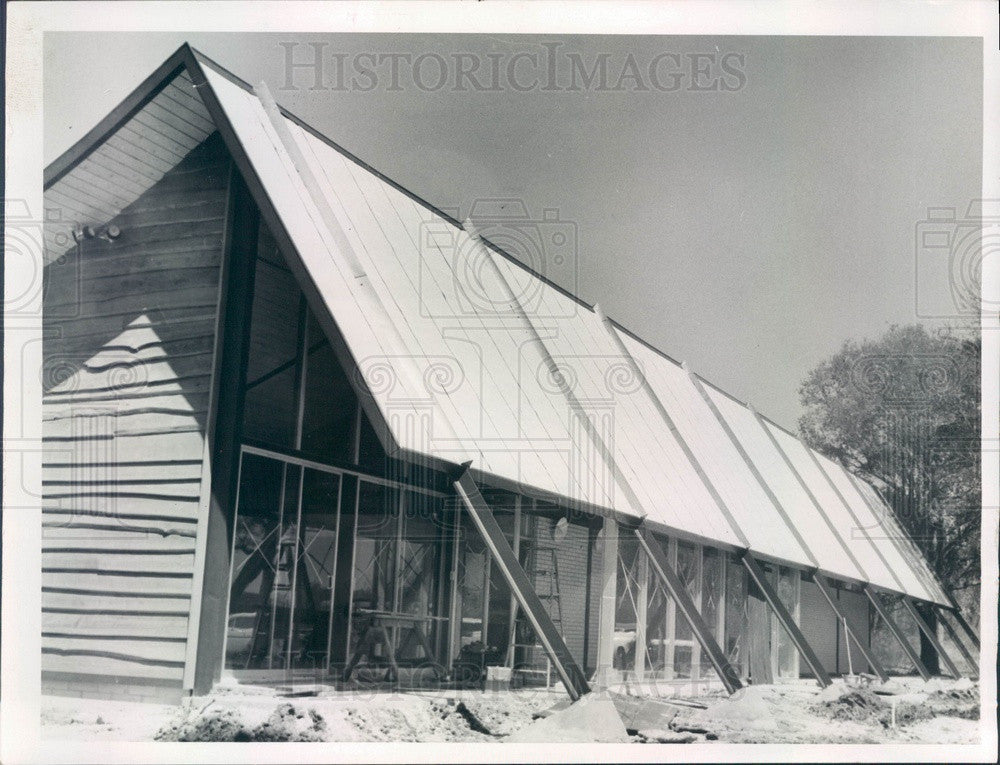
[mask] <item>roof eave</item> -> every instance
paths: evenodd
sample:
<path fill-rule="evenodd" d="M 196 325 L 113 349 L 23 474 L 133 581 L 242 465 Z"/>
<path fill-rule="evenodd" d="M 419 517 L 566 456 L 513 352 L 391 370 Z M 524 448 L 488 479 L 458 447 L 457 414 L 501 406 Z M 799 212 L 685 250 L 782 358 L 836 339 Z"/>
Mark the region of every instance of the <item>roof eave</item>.
<path fill-rule="evenodd" d="M 153 99 L 176 77 L 185 69 L 190 73 L 196 60 L 192 48 L 185 42 L 146 78 L 110 112 L 83 136 L 46 167 L 43 174 L 43 187 L 46 191 L 77 166 Z"/>

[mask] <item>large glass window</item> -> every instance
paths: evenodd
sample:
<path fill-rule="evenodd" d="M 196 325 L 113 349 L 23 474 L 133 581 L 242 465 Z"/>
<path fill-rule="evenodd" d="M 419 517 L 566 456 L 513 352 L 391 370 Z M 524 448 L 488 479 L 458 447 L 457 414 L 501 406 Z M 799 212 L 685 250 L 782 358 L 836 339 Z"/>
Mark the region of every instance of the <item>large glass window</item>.
<path fill-rule="evenodd" d="M 352 658 L 370 665 L 385 665 L 392 660 L 402 666 L 439 662 L 445 638 L 441 623 L 445 602 L 443 562 L 443 510 L 440 499 L 419 493 L 392 488 L 361 480 L 354 551 L 350 652 Z"/>
<path fill-rule="evenodd" d="M 748 674 L 746 649 L 747 645 L 748 620 L 747 607 L 747 577 L 744 567 L 735 555 L 727 555 L 726 572 L 724 649 L 727 659 L 739 676 L 745 678 Z"/>
<path fill-rule="evenodd" d="M 297 363 L 299 346 L 300 294 L 296 281 L 288 269 L 258 256 L 256 262 L 245 392 L 243 429 L 244 439 L 286 448 L 295 448 L 298 389 Z"/>
<path fill-rule="evenodd" d="M 226 657 L 229 669 L 269 670 L 326 667 L 328 662 L 330 612 L 337 551 L 340 476 L 252 454 L 243 454 L 239 505 L 236 520 Z"/>
<path fill-rule="evenodd" d="M 721 642 L 722 628 L 722 619 L 724 610 L 725 574 L 724 567 L 725 559 L 722 553 L 713 548 L 704 547 L 702 557 L 702 574 L 701 615 L 715 638 Z M 705 678 L 711 678 L 715 676 L 715 669 L 703 656 L 700 665 L 700 677 Z"/>
<path fill-rule="evenodd" d="M 379 484 L 361 482 L 357 515 L 352 602 L 353 632 L 350 651 L 355 652 L 362 634 L 369 628 L 371 614 L 392 611 L 394 597 L 399 510 L 397 492 Z"/>
<path fill-rule="evenodd" d="M 398 658 L 405 661 L 437 661 L 439 639 L 439 622 L 437 616 L 440 611 L 443 579 L 441 552 L 442 548 L 440 502 L 437 498 L 405 491 L 401 537 L 399 541 L 399 568 L 396 583 L 396 612 L 411 617 L 409 631 L 400 636 L 396 649 Z"/>
<path fill-rule="evenodd" d="M 286 666 L 299 641 L 293 630 L 292 614 L 294 607 L 296 583 L 295 572 L 298 547 L 298 508 L 301 489 L 302 471 L 299 466 L 286 464 L 283 468 L 283 497 L 277 530 L 277 547 L 274 585 L 272 593 L 272 629 L 269 642 L 268 668 L 280 668 Z"/>
<path fill-rule="evenodd" d="M 673 659 L 674 677 L 686 679 L 696 676 L 699 654 L 699 648 L 687 619 L 682 616 L 675 619 L 675 639 L 673 651 Z M 696 608 L 700 610 L 701 604 L 701 547 L 685 542 L 676 542 L 676 569 L 688 592 Z"/>
<path fill-rule="evenodd" d="M 356 395 L 328 340 L 266 228 L 262 226 L 258 255 L 256 259 L 244 401 L 243 439 L 277 449 L 300 450 L 320 462 L 357 462 L 358 404 Z M 366 461 L 383 469 L 380 461 L 381 447 L 377 440 L 364 444 Z"/>
<path fill-rule="evenodd" d="M 772 658 L 776 676 L 783 678 L 797 678 L 799 673 L 798 652 L 787 632 L 780 624 L 777 618 L 772 616 Z M 770 578 L 779 598 L 795 622 L 799 623 L 799 574 L 796 570 L 781 566 L 770 572 Z"/>
<path fill-rule="evenodd" d="M 305 467 L 303 474 L 302 504 L 296 553 L 294 620 L 291 662 L 293 667 L 315 669 L 328 667 L 329 635 L 336 562 L 339 519 L 337 511 L 340 503 L 340 475 Z"/>
<path fill-rule="evenodd" d="M 639 544 L 637 539 L 630 535 L 621 537 L 618 544 L 618 566 L 616 584 L 615 632 L 613 638 L 613 667 L 618 670 L 629 671 L 637 671 L 637 660 L 642 664 L 642 658 L 637 656 L 644 642 L 645 625 L 640 626 L 640 618 L 645 615 L 646 579 L 646 568 L 644 554 L 639 549 Z"/>
<path fill-rule="evenodd" d="M 244 458 L 240 487 L 240 501 L 235 528 L 226 653 L 226 666 L 233 669 L 266 668 L 270 666 L 274 653 L 272 646 L 273 596 L 275 581 L 278 541 L 281 535 L 281 517 L 284 471 L 284 465 L 275 461 L 249 455 Z"/>
<path fill-rule="evenodd" d="M 266 226 L 261 225 L 255 261 L 241 434 L 243 453 L 235 533 L 226 663 L 235 670 L 327 670 L 356 657 L 378 664 L 391 657 L 403 662 L 436 659 L 447 644 L 447 633 L 440 624 L 448 597 L 440 498 L 401 486 L 428 486 L 439 477 L 429 471 L 388 473 L 399 462 L 388 459 L 373 426 L 362 414 L 355 390 Z M 385 639 L 366 653 L 359 651 L 382 629 Z M 357 477 L 346 465 L 355 465 L 370 478 Z"/>

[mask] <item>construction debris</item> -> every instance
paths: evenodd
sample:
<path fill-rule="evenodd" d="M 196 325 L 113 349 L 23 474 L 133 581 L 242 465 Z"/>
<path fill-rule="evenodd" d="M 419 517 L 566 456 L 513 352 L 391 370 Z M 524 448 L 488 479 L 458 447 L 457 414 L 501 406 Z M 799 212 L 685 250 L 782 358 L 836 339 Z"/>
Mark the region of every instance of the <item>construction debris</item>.
<path fill-rule="evenodd" d="M 678 732 L 668 730 L 646 729 L 638 732 L 634 739 L 638 743 L 659 743 L 674 744 L 693 743 L 705 739 L 690 733 Z"/>
<path fill-rule="evenodd" d="M 209 712 L 210 704 L 197 711 L 189 708 L 176 719 L 158 732 L 155 739 L 161 741 L 206 742 L 224 741 L 245 742 L 302 742 L 327 740 L 327 728 L 323 717 L 313 709 L 305 709 L 288 704 L 279 705 L 261 724 L 251 727 L 238 711 L 228 707 Z"/>
<path fill-rule="evenodd" d="M 506 738 L 507 743 L 624 743 L 629 741 L 629 736 L 612 700 L 607 692 L 594 692 L 586 695 L 568 707 L 536 721 Z"/>
<path fill-rule="evenodd" d="M 945 679 L 924 683 L 918 678 L 900 678 L 868 688 L 857 688 L 840 681 L 822 691 L 812 682 L 751 686 L 730 698 L 703 696 L 693 702 L 708 708 L 673 703 L 674 699 L 633 697 L 615 693 L 590 693 L 572 705 L 553 692 L 525 690 L 495 693 L 474 692 L 413 694 L 388 693 L 362 696 L 325 691 L 295 701 L 283 698 L 278 689 L 221 684 L 210 697 L 194 698 L 182 706 L 87 700 L 84 712 L 81 699 L 44 697 L 41 723 L 52 740 L 185 741 L 298 741 L 585 742 L 608 741 L 653 744 L 722 742 L 815 743 L 973 743 L 979 738 L 979 687 L 971 682 Z"/>
<path fill-rule="evenodd" d="M 688 719 L 704 723 L 709 728 L 713 727 L 710 723 L 745 723 L 757 729 L 776 727 L 771 704 L 767 700 L 767 695 L 771 693 L 770 686 L 746 686 L 721 702 L 694 714 Z"/>
<path fill-rule="evenodd" d="M 667 728 L 679 712 L 678 708 L 658 699 L 643 698 L 611 692 L 609 695 L 617 710 L 627 730 L 632 731 L 638 731 L 644 729 L 654 730 Z"/>

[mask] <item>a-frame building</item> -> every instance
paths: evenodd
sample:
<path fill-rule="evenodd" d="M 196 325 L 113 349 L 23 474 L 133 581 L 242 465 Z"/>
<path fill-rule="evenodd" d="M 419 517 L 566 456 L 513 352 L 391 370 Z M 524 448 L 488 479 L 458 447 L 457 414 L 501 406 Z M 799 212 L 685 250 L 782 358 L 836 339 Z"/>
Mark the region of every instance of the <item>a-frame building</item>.
<path fill-rule="evenodd" d="M 893 599 L 934 609 L 976 638 L 875 490 L 788 433 L 458 222 L 400 187 L 274 103 L 265 86 L 252 87 L 184 45 L 103 121 L 46 169 L 43 574 L 43 683 L 54 691 L 158 696 L 206 692 L 225 670 L 247 679 L 351 684 L 364 679 L 477 683 L 486 665 L 508 664 L 521 683 L 561 680 L 573 698 L 623 675 L 666 682 L 767 682 L 776 677 L 882 670 L 870 640 L 870 613 Z M 560 221 L 545 219 L 522 228 L 545 257 L 560 257 Z M 898 636 L 918 671 L 926 672 L 904 631 Z"/>

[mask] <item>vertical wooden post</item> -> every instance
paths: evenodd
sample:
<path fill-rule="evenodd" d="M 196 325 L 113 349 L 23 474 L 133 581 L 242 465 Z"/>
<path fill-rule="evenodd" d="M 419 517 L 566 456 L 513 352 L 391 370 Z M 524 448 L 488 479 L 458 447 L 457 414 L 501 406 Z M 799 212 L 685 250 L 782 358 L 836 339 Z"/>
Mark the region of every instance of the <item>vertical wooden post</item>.
<path fill-rule="evenodd" d="M 636 632 L 634 666 L 635 677 L 642 682 L 645 678 L 647 654 L 647 631 L 649 584 L 649 562 L 645 551 L 640 547 L 637 551 L 638 579 L 636 611 Z"/>
<path fill-rule="evenodd" d="M 742 561 L 751 578 L 763 594 L 770 607 L 773 614 L 778 620 L 795 645 L 801 655 L 806 661 L 820 685 L 825 688 L 831 684 L 831 679 L 803 634 L 769 582 L 761 569 L 751 555 L 743 554 Z"/>
<path fill-rule="evenodd" d="M 676 606 L 675 599 L 668 597 L 665 604 L 664 617 L 664 641 L 662 652 L 664 659 L 664 678 L 671 681 L 674 677 L 675 640 L 676 628 Z M 667 561 L 671 571 L 676 571 L 678 554 L 677 540 L 670 537 L 667 541 Z"/>
<path fill-rule="evenodd" d="M 878 614 L 890 630 L 924 681 L 931 680 L 931 674 L 921 660 L 919 655 L 910 644 L 902 630 L 890 616 L 875 593 L 868 585 L 864 585 L 863 589 Z"/>
<path fill-rule="evenodd" d="M 193 682 L 193 693 L 206 694 L 221 676 L 227 623 L 233 536 L 236 510 L 234 500 L 237 493 L 240 455 L 240 436 L 246 367 L 249 350 L 249 333 L 259 221 L 259 213 L 240 174 L 234 171 L 231 182 L 225 246 L 221 274 L 222 283 L 217 331 L 221 338 L 220 351 L 217 355 L 211 395 L 216 401 L 215 421 L 209 422 L 211 446 L 211 495 L 204 530 L 204 563 L 200 576 L 201 583 L 197 643 Z"/>
<path fill-rule="evenodd" d="M 615 648 L 614 644 L 615 616 L 617 601 L 617 573 L 619 549 L 619 535 L 617 522 L 611 518 L 605 518 L 603 528 L 598 536 L 601 552 L 601 570 L 600 577 L 601 597 L 598 618 L 598 635 L 597 666 L 595 676 L 595 684 L 602 688 L 607 687 L 613 668 Z"/>

